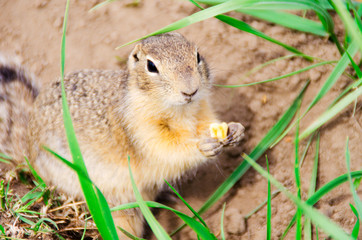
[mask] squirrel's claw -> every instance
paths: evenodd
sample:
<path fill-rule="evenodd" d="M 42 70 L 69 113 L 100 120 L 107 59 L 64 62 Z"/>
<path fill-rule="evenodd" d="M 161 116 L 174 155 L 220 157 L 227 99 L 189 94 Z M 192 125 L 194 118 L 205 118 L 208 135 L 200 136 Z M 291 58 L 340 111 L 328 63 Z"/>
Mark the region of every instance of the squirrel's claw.
<path fill-rule="evenodd" d="M 204 156 L 209 157 L 213 157 L 220 153 L 222 149 L 223 145 L 223 144 L 216 139 L 212 138 L 208 138 L 200 141 L 199 146 L 198 144 L 199 149 Z"/>
<path fill-rule="evenodd" d="M 230 122 L 229 124 L 228 122 L 228 134 L 227 138 L 223 141 L 223 144 L 229 146 L 231 145 L 232 146 L 236 145 L 243 139 L 244 135 L 245 127 L 239 123 L 234 122 Z"/>

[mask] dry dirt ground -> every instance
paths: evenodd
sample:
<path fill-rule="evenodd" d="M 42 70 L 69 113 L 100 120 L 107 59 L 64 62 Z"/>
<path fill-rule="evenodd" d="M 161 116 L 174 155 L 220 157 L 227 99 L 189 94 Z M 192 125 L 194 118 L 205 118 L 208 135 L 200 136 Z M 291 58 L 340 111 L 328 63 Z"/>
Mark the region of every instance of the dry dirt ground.
<path fill-rule="evenodd" d="M 248 153 L 262 138 L 288 107 L 306 81 L 310 79 L 311 83 L 303 101 L 302 109 L 310 102 L 332 70 L 332 66 L 325 65 L 304 73 L 271 83 L 231 90 L 227 89 L 215 88 L 214 104 L 222 120 L 241 122 L 246 128 L 246 138 L 240 146 L 221 155 L 216 162 L 206 165 L 177 184 L 182 194 L 189 203 L 197 209 L 242 160 L 240 153 L 244 152 Z M 160 28 L 167 24 L 198 11 L 190 2 L 177 0 L 163 1 L 159 0 L 143 1 L 137 6 L 130 6 L 131 1 L 118 1 L 90 13 L 89 9 L 100 1 L 71 1 L 67 37 L 66 64 L 66 72 L 84 68 L 117 69 L 123 66 L 132 45 L 115 51 L 115 47 Z M 36 0 L 32 1 L 20 0 L 0 0 L 0 51 L 21 57 L 22 61 L 37 77 L 43 83 L 43 89 L 60 75 L 60 42 L 65 1 Z M 291 58 L 262 69 L 249 76 L 244 75 L 251 69 L 269 60 L 290 54 L 284 49 L 247 33 L 242 32 L 224 24 L 215 19 L 210 19 L 179 31 L 199 46 L 201 54 L 205 56 L 212 68 L 215 82 L 223 84 L 232 84 L 259 81 L 291 72 L 311 64 L 300 58 Z M 264 239 L 266 235 L 266 206 L 245 221 L 244 217 L 267 198 L 267 181 L 253 170 L 249 170 L 224 198 L 203 216 L 215 233 L 219 232 L 221 205 L 226 201 L 225 226 L 227 239 Z M 362 165 L 362 119 L 361 102 L 359 102 L 354 117 L 351 106 L 321 130 L 320 158 L 318 176 L 318 187 L 346 172 L 346 167 L 344 154 L 346 137 L 350 138 L 351 170 L 360 170 Z M 294 31 L 242 15 L 232 14 L 269 35 L 295 47 L 307 54 L 327 60 L 339 59 L 339 54 L 334 44 L 324 38 Z M 352 200 L 348 185 L 344 184 L 325 196 L 317 205 L 321 212 L 340 224 L 347 232 L 351 232 L 356 220 L 349 207 Z M 270 163 L 270 172 L 287 187 L 295 192 L 293 163 L 294 163 L 293 132 L 275 147 L 267 152 Z M 281 235 L 296 210 L 292 203 L 283 195 L 279 193 L 272 201 L 272 235 L 275 240 Z M 323 100 L 309 113 L 301 123 L 302 130 L 318 116 L 349 82 L 346 77 L 342 77 Z M 314 152 L 314 142 L 301 169 L 303 198 L 308 190 Z M 160 212 L 156 216 L 169 232 L 181 223 L 169 212 Z M 174 239 L 198 239 L 188 228 L 175 235 Z M 170 204 L 175 208 L 187 212 L 180 200 Z M 0 177 L 5 178 L 6 173 L 4 164 L 0 164 Z M 341 24 L 337 22 L 338 36 L 342 38 Z M 286 238 L 293 239 L 294 229 Z M 259 163 L 265 167 L 265 159 L 260 159 Z M 307 143 L 301 142 L 302 148 Z"/>

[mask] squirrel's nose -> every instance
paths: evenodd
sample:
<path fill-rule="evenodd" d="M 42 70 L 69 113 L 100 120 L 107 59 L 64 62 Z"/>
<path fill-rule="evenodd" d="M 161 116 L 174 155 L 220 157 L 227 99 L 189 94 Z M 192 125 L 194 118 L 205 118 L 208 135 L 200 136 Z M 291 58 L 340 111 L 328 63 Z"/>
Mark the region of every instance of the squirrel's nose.
<path fill-rule="evenodd" d="M 185 92 L 181 91 L 182 95 L 189 99 L 191 99 L 198 91 L 198 90 L 197 88 L 194 92 L 190 93 Z"/>

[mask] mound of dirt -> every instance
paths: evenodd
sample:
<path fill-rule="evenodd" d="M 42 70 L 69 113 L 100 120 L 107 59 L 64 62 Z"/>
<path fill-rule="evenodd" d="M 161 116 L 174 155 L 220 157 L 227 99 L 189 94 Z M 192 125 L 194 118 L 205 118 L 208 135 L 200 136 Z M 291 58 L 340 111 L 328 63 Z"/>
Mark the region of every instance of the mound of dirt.
<path fill-rule="evenodd" d="M 185 177 L 178 185 L 182 195 L 196 210 L 242 161 L 240 154 L 244 152 L 249 153 L 263 137 L 289 106 L 307 80 L 312 81 L 303 100 L 302 112 L 311 101 L 333 69 L 332 65 L 324 65 L 312 70 L 277 81 L 260 85 L 233 89 L 215 88 L 214 104 L 222 121 L 240 121 L 246 128 L 246 138 L 239 147 L 228 150 L 212 163 L 203 166 L 190 176 Z M 135 6 L 132 1 L 117 1 L 90 13 L 90 8 L 101 1 L 71 1 L 69 14 L 66 50 L 66 72 L 84 68 L 117 69 L 123 67 L 132 46 L 114 50 L 117 46 L 158 29 L 181 18 L 198 11 L 191 3 L 180 1 L 143 1 Z M 199 45 L 201 54 L 205 56 L 212 68 L 215 83 L 224 84 L 246 83 L 264 80 L 291 72 L 312 64 L 298 57 L 289 58 L 263 68 L 250 75 L 246 75 L 249 70 L 272 59 L 291 54 L 285 49 L 259 38 L 231 27 L 215 19 L 210 19 L 178 31 Z M 38 0 L 34 1 L 13 0 L 0 2 L 0 51 L 21 56 L 22 62 L 43 82 L 43 88 L 59 76 L 60 44 L 65 1 Z M 222 203 L 227 202 L 224 222 L 227 239 L 263 239 L 266 235 L 266 210 L 265 206 L 246 220 L 244 217 L 267 198 L 267 181 L 251 168 L 223 199 L 203 216 L 215 234 L 219 232 Z M 351 154 L 351 170 L 360 170 L 362 165 L 362 119 L 361 102 L 359 101 L 353 116 L 351 106 L 321 130 L 319 169 L 318 174 L 318 186 L 321 186 L 340 175 L 346 173 L 345 154 L 345 143 L 348 135 Z M 272 37 L 290 45 L 309 55 L 326 60 L 337 60 L 340 56 L 334 44 L 327 39 L 304 33 L 297 32 L 243 15 L 232 13 L 233 16 L 243 20 Z M 290 132 L 285 139 L 272 149 L 266 152 L 270 163 L 270 172 L 289 189 L 295 192 L 294 169 L 294 133 Z M 342 226 L 347 232 L 351 232 L 355 222 L 355 218 L 348 204 L 353 202 L 348 185 L 344 184 L 325 196 L 317 205 L 322 212 Z M 279 238 L 297 209 L 283 194 L 278 194 L 272 201 L 272 232 L 273 240 Z M 347 77 L 341 77 L 327 95 L 301 122 L 301 129 L 305 129 L 333 100 L 350 81 Z M 301 170 L 303 199 L 305 199 L 309 184 L 313 162 L 315 145 L 313 141 Z M 173 230 L 182 222 L 170 213 L 162 211 L 156 216 L 169 232 Z M 186 227 L 173 239 L 197 239 L 196 235 Z M 185 206 L 178 200 L 170 205 L 181 211 L 188 212 Z M 336 27 L 341 38 L 343 33 L 341 24 L 337 20 Z M 5 178 L 4 164 L 1 164 L 1 177 Z M 286 238 L 293 239 L 294 229 Z M 265 167 L 265 158 L 258 162 Z M 301 144 L 301 150 L 307 144 L 304 140 Z M 320 233 L 321 238 L 328 237 Z M 362 191 L 357 192 L 362 197 Z"/>

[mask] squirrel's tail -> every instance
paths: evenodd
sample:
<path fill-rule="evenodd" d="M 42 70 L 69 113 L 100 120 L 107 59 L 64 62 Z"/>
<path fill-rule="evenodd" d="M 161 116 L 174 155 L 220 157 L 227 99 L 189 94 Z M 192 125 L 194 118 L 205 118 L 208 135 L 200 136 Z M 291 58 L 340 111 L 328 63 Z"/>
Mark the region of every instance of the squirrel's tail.
<path fill-rule="evenodd" d="M 17 161 L 23 161 L 24 157 L 28 153 L 27 148 L 27 129 L 29 116 L 33 106 L 33 103 L 39 92 L 35 78 L 22 67 L 15 58 L 8 58 L 0 54 L 0 152 L 11 157 Z"/>

